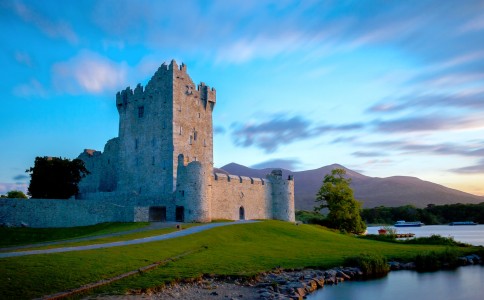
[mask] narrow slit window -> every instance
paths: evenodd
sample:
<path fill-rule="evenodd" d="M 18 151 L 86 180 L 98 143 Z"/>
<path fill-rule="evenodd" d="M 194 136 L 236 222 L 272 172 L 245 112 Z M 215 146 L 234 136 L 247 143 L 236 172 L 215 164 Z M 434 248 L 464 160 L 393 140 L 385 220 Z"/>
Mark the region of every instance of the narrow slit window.
<path fill-rule="evenodd" d="M 142 118 L 144 115 L 144 106 L 139 106 L 138 109 L 138 118 Z"/>

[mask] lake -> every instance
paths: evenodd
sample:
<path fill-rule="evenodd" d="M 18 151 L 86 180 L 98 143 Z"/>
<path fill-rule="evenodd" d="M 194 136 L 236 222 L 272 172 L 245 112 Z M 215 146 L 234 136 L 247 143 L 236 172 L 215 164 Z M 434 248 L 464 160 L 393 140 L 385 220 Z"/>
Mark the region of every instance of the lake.
<path fill-rule="evenodd" d="M 369 300 L 380 299 L 403 300 L 434 299 L 471 300 L 484 299 L 484 266 L 466 266 L 457 269 L 426 273 L 419 273 L 415 271 L 392 271 L 386 277 L 374 280 L 345 282 L 334 286 L 327 286 L 307 297 L 308 300 L 331 300 L 335 299 L 342 300 Z M 452 237 L 457 241 L 484 246 L 484 225 L 464 226 L 433 225 L 431 226 L 396 228 L 397 233 L 413 233 L 418 237 L 429 236 L 433 234 L 438 234 L 445 237 Z M 368 234 L 377 234 L 379 227 L 368 227 Z"/>
<path fill-rule="evenodd" d="M 402 227 L 396 228 L 392 226 L 390 227 L 396 229 L 398 233 L 414 233 L 416 237 L 427 237 L 433 234 L 437 234 L 446 237 L 453 237 L 454 240 L 475 245 L 479 245 L 484 246 L 484 225 L 462 226 L 436 225 L 428 225 L 430 226 L 414 227 Z M 373 226 L 368 228 L 368 234 L 378 234 L 378 230 L 382 226 Z"/>
<path fill-rule="evenodd" d="M 484 291 L 483 287 L 484 279 L 484 266 L 465 266 L 452 271 L 441 271 L 429 273 L 419 273 L 415 271 L 391 271 L 388 276 L 383 278 L 374 280 L 345 282 L 332 286 L 326 286 L 322 289 L 308 296 L 306 300 L 374 300 L 378 299 L 405 300 L 434 299 L 445 300 L 473 300 L 484 299 Z"/>

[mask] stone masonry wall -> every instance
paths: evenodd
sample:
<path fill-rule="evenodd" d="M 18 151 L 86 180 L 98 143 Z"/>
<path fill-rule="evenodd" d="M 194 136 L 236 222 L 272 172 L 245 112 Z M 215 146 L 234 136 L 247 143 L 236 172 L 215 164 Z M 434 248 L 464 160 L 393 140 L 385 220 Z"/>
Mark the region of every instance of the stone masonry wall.
<path fill-rule="evenodd" d="M 211 204 L 211 215 L 212 219 L 225 219 L 238 220 L 241 206 L 244 209 L 245 219 L 268 219 L 272 218 L 271 198 L 271 183 L 266 180 L 258 178 L 251 178 L 242 176 L 228 175 L 218 173 L 210 177 L 212 185 L 211 191 L 212 195 Z"/>
<path fill-rule="evenodd" d="M 131 222 L 135 221 L 134 212 L 137 207 L 130 205 L 123 206 L 110 202 L 105 201 L 83 200 L 34 199 L 0 199 L 0 223 L 7 224 L 11 226 L 19 227 L 23 223 L 28 224 L 29 227 L 39 228 L 50 227 L 63 227 L 84 226 L 107 222 Z M 143 220 L 148 218 L 138 214 L 138 220 Z"/>

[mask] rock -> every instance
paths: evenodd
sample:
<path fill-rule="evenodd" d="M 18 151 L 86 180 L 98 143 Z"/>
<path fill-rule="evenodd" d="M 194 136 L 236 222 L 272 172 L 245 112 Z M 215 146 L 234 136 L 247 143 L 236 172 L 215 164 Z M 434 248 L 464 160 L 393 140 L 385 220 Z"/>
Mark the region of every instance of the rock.
<path fill-rule="evenodd" d="M 315 280 L 317 284 L 318 288 L 319 290 L 319 288 L 323 288 L 324 286 L 325 281 L 323 277 L 318 277 L 320 278 L 316 278 Z"/>
<path fill-rule="evenodd" d="M 349 280 L 352 278 L 346 274 L 345 273 L 341 271 L 337 271 L 336 276 L 344 279 L 345 280 Z"/>
<path fill-rule="evenodd" d="M 20 223 L 21 227 L 25 227 L 23 228 L 29 227 L 28 223 L 24 222 L 22 222 Z"/>
<path fill-rule="evenodd" d="M 305 296 L 306 295 L 306 291 L 305 288 L 297 287 L 299 288 L 296 288 L 294 289 L 295 293 L 301 297 L 301 298 Z"/>
<path fill-rule="evenodd" d="M 218 296 L 218 293 L 215 291 L 214 291 L 209 294 L 213 296 Z"/>
<path fill-rule="evenodd" d="M 309 293 L 313 292 L 313 291 L 317 290 L 318 286 L 318 283 L 313 279 L 311 280 L 310 281 L 305 284 L 307 284 L 306 289 L 308 292 Z"/>
<path fill-rule="evenodd" d="M 262 298 L 266 299 L 272 297 L 272 293 L 268 292 L 265 292 L 260 294 L 260 298 Z"/>

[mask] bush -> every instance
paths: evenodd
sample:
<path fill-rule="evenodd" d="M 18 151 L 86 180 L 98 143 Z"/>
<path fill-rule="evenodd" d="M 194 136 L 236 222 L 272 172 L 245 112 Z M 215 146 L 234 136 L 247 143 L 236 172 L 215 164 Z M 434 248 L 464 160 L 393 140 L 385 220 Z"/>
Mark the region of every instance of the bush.
<path fill-rule="evenodd" d="M 432 235 L 429 237 L 423 237 L 415 238 L 403 241 L 404 243 L 409 244 L 413 244 L 432 245 L 455 246 L 470 246 L 470 245 L 463 243 L 455 241 L 452 237 L 443 237 L 439 235 Z"/>
<path fill-rule="evenodd" d="M 364 274 L 370 276 L 379 276 L 386 275 L 390 269 L 388 264 L 386 258 L 378 254 L 372 254 L 364 253 L 357 256 L 345 258 L 344 265 L 348 266 L 359 267 Z"/>
<path fill-rule="evenodd" d="M 315 224 L 325 226 L 327 226 L 327 222 L 325 216 L 317 212 L 305 211 L 296 211 L 296 220 L 302 222 L 306 224 Z"/>
<path fill-rule="evenodd" d="M 454 249 L 448 248 L 442 252 L 435 252 L 433 251 L 424 253 L 417 255 L 415 259 L 416 269 L 421 272 L 428 271 L 436 271 L 443 268 L 455 268 L 459 266 L 458 261 L 459 253 Z"/>

